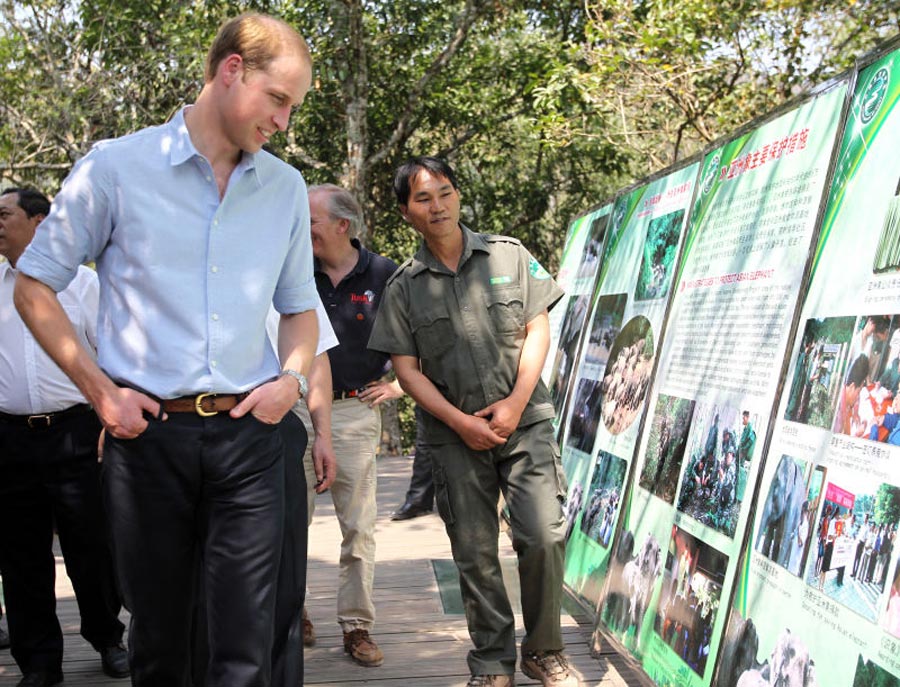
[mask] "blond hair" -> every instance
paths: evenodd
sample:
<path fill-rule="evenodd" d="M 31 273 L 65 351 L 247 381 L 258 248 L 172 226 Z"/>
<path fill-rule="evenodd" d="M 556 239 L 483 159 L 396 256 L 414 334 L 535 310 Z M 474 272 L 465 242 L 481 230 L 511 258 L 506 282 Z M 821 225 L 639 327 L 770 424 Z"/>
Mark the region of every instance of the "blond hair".
<path fill-rule="evenodd" d="M 222 60 L 233 54 L 240 55 L 245 68 L 249 70 L 265 70 L 274 59 L 284 54 L 293 52 L 311 65 L 311 58 L 308 46 L 305 40 L 292 26 L 280 19 L 259 13 L 244 13 L 225 22 L 220 28 L 210 48 L 205 65 L 205 82 L 212 82 Z"/>

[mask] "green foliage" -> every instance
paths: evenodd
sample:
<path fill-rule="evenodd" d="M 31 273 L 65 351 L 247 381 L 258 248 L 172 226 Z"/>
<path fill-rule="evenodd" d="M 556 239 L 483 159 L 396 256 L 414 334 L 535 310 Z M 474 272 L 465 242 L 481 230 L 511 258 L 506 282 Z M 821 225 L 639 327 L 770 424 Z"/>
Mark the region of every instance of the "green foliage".
<path fill-rule="evenodd" d="M 874 514 L 875 522 L 881 525 L 886 525 L 893 526 L 900 522 L 900 489 L 882 482 L 879 487 L 875 497 L 874 510 Z"/>
<path fill-rule="evenodd" d="M 576 53 L 579 58 L 560 66 L 540 90 L 550 111 L 545 120 L 552 139 L 564 145 L 578 138 L 607 141 L 628 158 L 629 170 L 638 177 L 688 156 L 746 122 L 852 66 L 855 59 L 898 31 L 900 20 L 896 3 L 889 0 L 860 0 L 846 4 L 822 0 L 744 0 L 656 2 L 629 0 L 594 0 L 587 5 L 590 14 L 584 43 Z M 561 99 L 557 96 L 573 89 L 590 108 L 593 116 L 583 123 L 553 111 Z"/>
<path fill-rule="evenodd" d="M 886 670 L 870 660 L 864 660 L 862 654 L 858 655 L 856 671 L 854 675 L 853 687 L 900 687 L 900 679 L 892 675 Z"/>

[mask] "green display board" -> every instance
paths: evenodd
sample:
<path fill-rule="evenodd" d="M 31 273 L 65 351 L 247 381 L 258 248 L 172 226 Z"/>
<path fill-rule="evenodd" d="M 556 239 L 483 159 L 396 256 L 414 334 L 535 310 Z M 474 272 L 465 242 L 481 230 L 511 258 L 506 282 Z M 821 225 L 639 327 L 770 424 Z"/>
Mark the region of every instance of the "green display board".
<path fill-rule="evenodd" d="M 598 612 L 601 629 L 639 662 L 658 685 L 710 685 L 725 623 L 760 464 L 761 445 L 772 411 L 830 163 L 849 84 L 845 79 L 705 155 L 656 374 L 648 395 L 648 411 L 635 460 L 631 487 Z"/>
<path fill-rule="evenodd" d="M 601 270 L 593 296 L 570 398 L 562 445 L 563 464 L 570 484 L 565 508 L 568 526 L 565 582 L 584 602 L 594 608 L 599 598 L 613 535 L 622 503 L 629 469 L 633 456 L 665 313 L 700 163 L 693 163 L 619 197 L 615 202 Z"/>
<path fill-rule="evenodd" d="M 900 582 L 896 533 L 900 517 L 900 405 L 900 372 L 900 117 L 900 51 L 877 60 L 859 73 L 843 135 L 807 290 L 762 477 L 754 522 L 723 647 L 715 684 L 730 687 L 804 674 L 812 685 L 851 687 L 900 684 Z"/>
<path fill-rule="evenodd" d="M 600 268 L 602 252 L 611 209 L 611 205 L 605 205 L 578 218 L 572 223 L 564 251 L 560 272 L 556 280 L 567 293 L 551 310 L 551 347 L 544 370 L 549 370 L 545 378 L 557 411 L 557 419 L 564 415 L 567 395 L 576 361 L 585 321 L 590 305 L 590 297 Z"/>

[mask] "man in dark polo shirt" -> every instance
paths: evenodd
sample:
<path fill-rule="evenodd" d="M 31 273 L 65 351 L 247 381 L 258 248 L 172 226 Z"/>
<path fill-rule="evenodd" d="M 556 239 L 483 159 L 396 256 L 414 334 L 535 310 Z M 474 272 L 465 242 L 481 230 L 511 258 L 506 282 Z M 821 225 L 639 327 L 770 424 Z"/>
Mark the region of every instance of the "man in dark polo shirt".
<path fill-rule="evenodd" d="M 380 403 L 397 398 L 403 393 L 397 382 L 382 379 L 390 369 L 390 356 L 366 348 L 385 282 L 397 267 L 395 263 L 364 248 L 357 238 L 363 225 L 362 211 L 351 194 L 338 186 L 324 185 L 309 188 L 315 278 L 318 291 L 339 342 L 338 346 L 328 351 L 334 391 L 331 421 L 332 444 L 337 460 L 337 475 L 330 491 L 342 533 L 339 586 L 337 596 L 337 619 L 343 633 L 345 651 L 360 665 L 374 667 L 383 664 L 383 653 L 369 634 L 375 622 L 373 587 L 375 554 L 376 484 L 375 455 L 381 433 Z M 316 480 L 311 456 L 319 449 L 319 440 L 303 405 L 297 410 L 313 440 L 304 458 L 309 502 L 308 517 L 312 520 Z M 315 641 L 311 623 L 307 618 L 303 624 L 306 644 Z"/>
<path fill-rule="evenodd" d="M 517 239 L 474 233 L 459 223 L 460 198 L 453 170 L 440 159 L 419 156 L 399 167 L 393 184 L 403 217 L 423 236 L 424 243 L 414 257 L 404 263 L 388 283 L 368 347 L 390 353 L 400 384 L 422 408 L 433 464 L 437 506 L 450 537 L 474 649 L 469 653 L 470 687 L 508 687 L 514 684 L 516 655 L 514 618 L 502 579 L 498 555 L 498 497 L 502 490 L 509 507 L 513 538 L 518 558 L 525 637 L 522 644 L 522 671 L 545 685 L 577 685 L 564 656 L 560 625 L 565 528 L 562 506 L 566 489 L 551 421 L 555 411 L 540 375 L 549 346 L 548 310 L 563 292 Z"/>

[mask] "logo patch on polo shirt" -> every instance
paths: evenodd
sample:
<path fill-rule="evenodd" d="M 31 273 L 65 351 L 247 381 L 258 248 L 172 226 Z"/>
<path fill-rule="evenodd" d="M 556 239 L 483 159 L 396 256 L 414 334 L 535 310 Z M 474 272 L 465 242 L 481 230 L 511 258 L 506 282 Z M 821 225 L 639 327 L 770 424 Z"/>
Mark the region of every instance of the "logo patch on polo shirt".
<path fill-rule="evenodd" d="M 529 272 L 532 277 L 539 280 L 547 279 L 551 276 L 540 264 L 534 257 L 530 257 L 529 262 Z"/>
<path fill-rule="evenodd" d="M 350 296 L 351 302 L 356 303 L 374 303 L 376 295 L 372 290 L 367 290 L 362 294 L 357 294 L 351 293 Z"/>
<path fill-rule="evenodd" d="M 503 276 L 490 277 L 490 284 L 495 285 L 511 283 L 512 281 L 512 277 L 507 275 Z"/>

